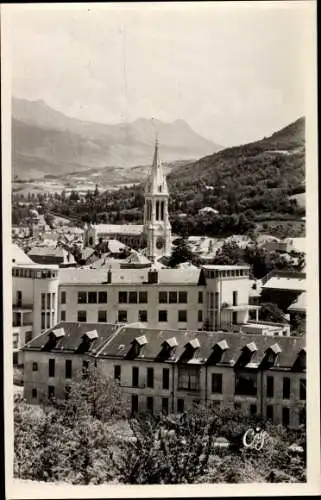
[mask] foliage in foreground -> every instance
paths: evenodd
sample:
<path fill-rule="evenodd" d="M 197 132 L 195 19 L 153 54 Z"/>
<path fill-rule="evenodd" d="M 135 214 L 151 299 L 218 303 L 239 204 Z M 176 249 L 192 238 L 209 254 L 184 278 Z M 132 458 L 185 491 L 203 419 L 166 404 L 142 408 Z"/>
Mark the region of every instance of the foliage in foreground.
<path fill-rule="evenodd" d="M 259 452 L 242 447 L 242 436 L 247 429 L 263 423 L 252 417 L 245 417 L 234 411 L 221 410 L 212 406 L 197 405 L 190 411 L 180 415 L 154 416 L 148 414 L 125 418 L 122 401 L 118 396 L 115 381 L 105 380 L 93 369 L 87 379 L 78 378 L 71 389 L 68 401 L 64 404 L 54 403 L 48 406 L 39 407 L 28 405 L 20 398 L 16 398 L 14 410 L 15 437 L 14 444 L 14 472 L 16 477 L 41 481 L 61 481 L 73 484 L 98 484 L 109 483 L 140 484 L 172 484 L 210 482 L 305 482 L 305 453 L 302 458 L 294 460 L 287 448 L 294 442 L 305 447 L 305 431 L 292 433 L 281 427 L 267 425 L 266 429 L 272 439 L 272 446 L 266 446 Z M 229 449 L 218 448 L 213 445 L 218 438 L 226 438 L 231 444 Z M 88 388 L 92 394 L 88 398 Z"/>

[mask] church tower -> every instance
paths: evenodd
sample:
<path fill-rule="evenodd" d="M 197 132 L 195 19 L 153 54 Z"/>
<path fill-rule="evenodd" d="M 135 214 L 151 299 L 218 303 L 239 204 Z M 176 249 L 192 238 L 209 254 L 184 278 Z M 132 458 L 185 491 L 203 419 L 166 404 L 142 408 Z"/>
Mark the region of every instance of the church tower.
<path fill-rule="evenodd" d="M 152 169 L 145 186 L 144 228 L 144 232 L 147 239 L 147 257 L 153 262 L 158 258 L 164 256 L 169 256 L 171 253 L 171 227 L 168 214 L 168 206 L 169 194 L 165 175 L 159 158 L 158 145 L 158 141 L 156 138 L 154 155 Z"/>

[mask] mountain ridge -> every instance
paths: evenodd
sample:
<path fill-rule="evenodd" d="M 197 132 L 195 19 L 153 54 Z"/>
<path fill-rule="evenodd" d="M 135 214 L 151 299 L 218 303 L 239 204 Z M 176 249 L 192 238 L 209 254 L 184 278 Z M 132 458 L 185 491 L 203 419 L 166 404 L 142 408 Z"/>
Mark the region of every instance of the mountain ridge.
<path fill-rule="evenodd" d="M 145 118 L 139 118 L 133 122 L 110 125 L 80 120 L 76 118 L 72 118 L 52 108 L 42 100 L 32 101 L 13 97 L 12 104 L 13 165 L 14 175 L 20 178 L 30 177 L 29 173 L 31 165 L 34 175 L 43 176 L 41 165 L 43 160 L 45 173 L 49 173 L 50 168 L 60 173 L 70 173 L 76 169 L 83 170 L 90 168 L 102 168 L 110 166 L 127 168 L 137 165 L 150 163 L 152 159 L 156 128 L 162 148 L 162 160 L 169 162 L 202 157 L 206 154 L 218 151 L 221 147 L 204 138 L 193 130 L 186 121 L 179 119 L 169 122 Z"/>

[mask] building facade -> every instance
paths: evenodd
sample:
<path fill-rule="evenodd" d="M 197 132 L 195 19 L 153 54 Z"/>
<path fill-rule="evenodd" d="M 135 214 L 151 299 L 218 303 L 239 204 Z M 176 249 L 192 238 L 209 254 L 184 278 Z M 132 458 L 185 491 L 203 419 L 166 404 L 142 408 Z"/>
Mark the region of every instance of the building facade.
<path fill-rule="evenodd" d="M 78 372 L 93 362 L 106 377 L 119 380 L 124 404 L 132 413 L 142 411 L 180 413 L 188 409 L 197 402 L 211 402 L 223 408 L 236 409 L 245 414 L 251 414 L 287 427 L 298 428 L 305 420 L 306 389 L 305 380 L 306 362 L 305 339 L 292 337 L 275 338 L 259 335 L 151 329 L 142 329 L 136 327 L 94 324 L 60 323 L 56 327 L 45 332 L 24 346 L 25 365 L 24 396 L 28 402 L 37 404 L 50 398 L 64 399 L 68 393 L 68 387 Z"/>
<path fill-rule="evenodd" d="M 12 268 L 13 285 L 12 292 L 12 308 L 13 318 L 12 322 L 13 344 L 13 356 L 14 364 L 20 364 L 24 362 L 20 351 L 24 344 L 30 341 L 34 336 L 38 335 L 43 331 L 54 326 L 57 322 L 58 318 L 58 266 L 52 265 L 26 264 L 15 264 Z"/>

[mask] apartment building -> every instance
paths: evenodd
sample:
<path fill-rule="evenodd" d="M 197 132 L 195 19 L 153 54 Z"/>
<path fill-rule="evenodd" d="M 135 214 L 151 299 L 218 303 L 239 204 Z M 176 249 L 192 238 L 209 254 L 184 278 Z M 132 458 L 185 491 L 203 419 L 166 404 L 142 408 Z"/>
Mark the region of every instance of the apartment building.
<path fill-rule="evenodd" d="M 54 326 L 57 322 L 58 296 L 58 266 L 52 265 L 42 265 L 33 263 L 19 248 L 13 245 L 12 281 L 12 310 L 13 358 L 14 364 L 19 364 L 23 363 L 23 359 L 21 355 L 21 349 L 25 343 L 29 342 L 34 336 L 38 335 L 43 331 Z"/>
<path fill-rule="evenodd" d="M 59 320 L 73 322 L 143 323 L 152 328 L 202 330 L 203 329 L 229 329 L 232 324 L 239 325 L 247 323 L 248 316 L 249 276 L 249 266 L 204 266 L 199 269 L 110 269 L 106 272 L 99 269 L 59 269 Z"/>
<path fill-rule="evenodd" d="M 153 412 L 179 413 L 188 409 L 196 402 L 211 402 L 225 408 L 235 408 L 246 414 L 254 414 L 292 428 L 298 428 L 305 420 L 306 387 L 305 383 L 306 361 L 305 338 L 285 337 L 275 338 L 258 334 L 240 334 L 221 332 L 190 331 L 141 328 L 129 325 L 93 324 L 61 322 L 29 342 L 24 348 L 25 363 L 24 376 L 24 396 L 28 402 L 36 404 L 52 397 L 59 399 L 65 398 L 73 378 L 78 371 L 93 362 L 107 377 L 116 378 L 121 386 L 124 402 L 133 413 L 144 409 Z"/>

